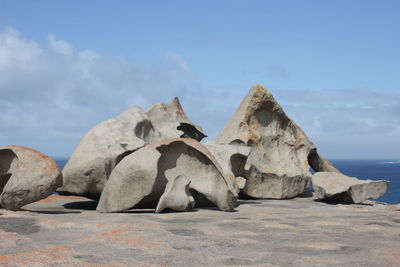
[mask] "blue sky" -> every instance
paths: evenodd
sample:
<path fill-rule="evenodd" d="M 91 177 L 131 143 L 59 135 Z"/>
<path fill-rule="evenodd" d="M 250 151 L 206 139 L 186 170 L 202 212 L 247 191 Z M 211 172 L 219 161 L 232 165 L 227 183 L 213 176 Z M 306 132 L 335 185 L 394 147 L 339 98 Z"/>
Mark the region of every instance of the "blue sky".
<path fill-rule="evenodd" d="M 117 114 L 134 105 L 146 107 L 157 102 L 167 102 L 178 95 L 189 118 L 204 128 L 212 139 L 217 135 L 252 85 L 258 83 L 267 87 L 287 112 L 306 132 L 324 156 L 330 158 L 400 158 L 400 1 L 339 1 L 83 1 L 0 1 L 0 145 L 15 144 L 30 146 L 55 157 L 68 156 L 84 133 L 94 125 Z"/>

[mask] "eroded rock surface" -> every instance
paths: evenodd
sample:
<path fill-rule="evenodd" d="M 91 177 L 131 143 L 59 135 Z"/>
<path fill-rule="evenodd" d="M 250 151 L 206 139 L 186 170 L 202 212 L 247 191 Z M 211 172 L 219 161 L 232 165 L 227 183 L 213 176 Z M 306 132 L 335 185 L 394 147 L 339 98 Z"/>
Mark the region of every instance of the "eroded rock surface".
<path fill-rule="evenodd" d="M 177 176 L 184 175 L 190 180 L 190 190 L 202 195 L 217 206 L 220 210 L 230 210 L 235 207 L 237 196 L 236 188 L 233 181 L 224 175 L 224 172 L 215 159 L 205 147 L 194 139 L 183 138 L 164 140 L 144 147 L 124 158 L 116 167 L 111 174 L 109 179 L 101 195 L 97 210 L 101 212 L 116 212 L 138 206 L 155 208 L 160 198 L 164 194 L 167 183 L 172 182 Z"/>
<path fill-rule="evenodd" d="M 127 155 L 148 144 L 168 138 L 185 137 L 190 137 L 200 141 L 205 136 L 201 128 L 193 124 L 186 116 L 177 97 L 170 104 L 155 104 L 145 111 L 136 106 L 124 112 L 116 117 L 103 122 L 92 128 L 80 141 L 63 170 L 64 182 L 63 187 L 59 188 L 58 191 L 81 195 L 85 195 L 93 197 L 99 197 L 111 173 L 118 162 Z"/>
<path fill-rule="evenodd" d="M 335 202 L 360 203 L 370 198 L 377 199 L 386 193 L 389 181 L 381 180 L 376 181 L 374 180 L 361 180 L 354 177 L 350 177 L 339 173 L 329 172 L 317 172 L 312 177 L 312 181 L 314 189 L 315 195 L 318 199 Z"/>
<path fill-rule="evenodd" d="M 246 176 L 248 182 L 243 191 L 250 196 L 260 198 L 292 198 L 308 190 L 308 186 L 311 179 L 310 167 L 317 171 L 325 171 L 338 172 L 329 162 L 318 155 L 315 145 L 311 142 L 301 128 L 294 123 L 285 113 L 281 106 L 277 103 L 272 94 L 260 85 L 252 87 L 238 108 L 216 140 L 219 144 L 236 144 L 250 147 L 250 153 L 247 160 L 248 172 Z"/>
<path fill-rule="evenodd" d="M 195 203 L 194 199 L 191 195 L 189 191 L 190 180 L 184 175 L 181 175 L 168 182 L 164 193 L 161 197 L 156 208 L 156 214 L 162 211 L 165 209 L 169 209 L 177 211 L 185 211 L 189 209 L 194 207 Z"/>
<path fill-rule="evenodd" d="M 6 209 L 13 210 L 17 210 L 25 205 L 47 197 L 59 187 L 62 185 L 62 176 L 61 171 L 55 161 L 49 157 L 35 150 L 20 146 L 2 146 L 0 150 L 0 206 Z"/>
<path fill-rule="evenodd" d="M 219 144 L 213 141 L 208 141 L 203 143 L 216 159 L 219 164 L 224 172 L 226 176 L 233 180 L 237 181 L 233 183 L 236 188 L 238 193 L 240 189 L 237 180 L 240 177 L 245 176 L 245 167 L 247 158 L 250 152 L 250 148 L 242 145 L 237 145 Z"/>

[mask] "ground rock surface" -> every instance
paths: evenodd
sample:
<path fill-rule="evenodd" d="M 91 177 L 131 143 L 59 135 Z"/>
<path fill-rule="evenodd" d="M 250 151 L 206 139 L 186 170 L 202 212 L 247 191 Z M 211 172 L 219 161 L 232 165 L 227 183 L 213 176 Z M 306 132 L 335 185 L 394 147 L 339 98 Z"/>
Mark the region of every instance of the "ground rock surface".
<path fill-rule="evenodd" d="M 370 198 L 377 199 L 386 193 L 389 182 L 384 180 L 361 180 L 354 177 L 350 177 L 339 173 L 329 172 L 318 172 L 311 176 L 315 194 L 318 199 L 337 202 L 360 203 Z"/>
<path fill-rule="evenodd" d="M 86 198 L 74 196 L 59 196 L 53 195 L 46 199 L 25 206 L 23 210 L 15 212 L 0 209 L 0 266 L 172 266 L 336 266 L 352 267 L 357 266 L 376 266 L 391 267 L 400 265 L 400 205 L 386 205 L 367 200 L 359 205 L 333 205 L 315 201 L 311 198 L 296 198 L 288 200 L 240 200 L 240 206 L 236 208 L 236 212 L 222 212 L 216 209 L 195 209 L 188 213 L 175 212 L 161 213 L 154 213 L 154 209 L 149 210 L 135 209 L 122 213 L 104 214 L 95 211 L 96 202 Z"/>
<path fill-rule="evenodd" d="M 317 171 L 326 171 L 339 172 L 329 162 L 318 155 L 315 145 L 311 142 L 301 128 L 288 117 L 269 91 L 257 84 L 251 88 L 232 117 L 216 139 L 217 143 L 242 145 L 250 147 L 250 152 L 247 162 L 249 172 L 246 176 L 249 184 L 244 190 L 247 195 L 259 198 L 274 198 L 281 199 L 294 197 L 308 190 L 308 186 L 311 178 L 310 167 Z"/>
<path fill-rule="evenodd" d="M 25 205 L 39 200 L 45 198 L 55 191 L 58 187 L 62 185 L 62 176 L 61 171 L 55 161 L 49 157 L 35 150 L 20 146 L 4 146 L 0 148 L 0 206 L 10 210 L 17 210 Z"/>
<path fill-rule="evenodd" d="M 201 128 L 192 123 L 185 114 L 177 97 L 170 104 L 155 104 L 145 111 L 136 106 L 124 112 L 116 117 L 103 122 L 92 128 L 81 140 L 75 149 L 63 170 L 64 182 L 63 186 L 57 191 L 80 195 L 85 195 L 95 197 L 99 197 L 112 171 L 122 158 L 136 150 L 150 143 L 156 142 L 167 138 L 186 137 L 190 137 L 200 141 L 204 136 Z"/>
<path fill-rule="evenodd" d="M 213 203 L 221 210 L 230 210 L 234 208 L 236 204 L 237 194 L 235 180 L 225 176 L 222 169 L 207 148 L 194 139 L 186 138 L 177 138 L 175 139 L 168 139 L 155 143 L 146 146 L 125 157 L 116 167 L 111 174 L 101 196 L 97 210 L 101 212 L 116 212 L 128 209 L 138 205 L 145 207 L 156 207 L 157 203 L 164 192 L 168 182 L 172 182 L 177 176 L 184 175 L 190 180 L 190 189 L 195 191 L 200 194 Z"/>

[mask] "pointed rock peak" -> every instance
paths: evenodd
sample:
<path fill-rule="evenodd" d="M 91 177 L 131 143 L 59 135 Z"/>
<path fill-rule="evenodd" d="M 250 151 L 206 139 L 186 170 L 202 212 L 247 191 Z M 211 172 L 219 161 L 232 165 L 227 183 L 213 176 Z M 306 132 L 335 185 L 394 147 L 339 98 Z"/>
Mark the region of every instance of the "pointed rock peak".
<path fill-rule="evenodd" d="M 179 109 L 183 109 L 180 102 L 179 97 L 175 97 L 171 102 L 171 104 L 175 104 Z"/>
<path fill-rule="evenodd" d="M 316 171 L 326 170 L 331 171 L 337 171 L 329 162 L 319 156 L 315 146 L 299 126 L 290 119 L 268 90 L 257 84 L 252 87 L 242 101 L 240 105 L 217 138 L 216 143 L 242 145 L 250 147 L 250 152 L 247 162 L 247 166 L 252 166 L 247 173 L 246 194 L 253 197 L 276 198 L 289 198 L 297 196 L 307 190 L 311 174 L 309 170 L 311 166 Z"/>

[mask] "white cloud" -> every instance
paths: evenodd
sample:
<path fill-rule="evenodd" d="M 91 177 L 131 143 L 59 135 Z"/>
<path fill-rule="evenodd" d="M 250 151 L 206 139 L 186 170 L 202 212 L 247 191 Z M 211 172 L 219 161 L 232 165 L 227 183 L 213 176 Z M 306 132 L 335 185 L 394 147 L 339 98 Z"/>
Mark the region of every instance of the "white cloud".
<path fill-rule="evenodd" d="M 66 42 L 62 40 L 57 40 L 55 35 L 53 34 L 49 34 L 48 37 L 49 43 L 51 50 L 64 56 L 71 56 L 73 53 L 73 49 L 71 45 Z"/>
<path fill-rule="evenodd" d="M 0 36 L 0 71 L 3 72 L 11 70 L 28 71 L 32 71 L 36 66 L 37 61 L 42 55 L 42 51 L 39 47 L 38 44 L 32 41 L 28 41 L 20 42 L 21 38 L 19 32 L 14 29 L 10 27 L 6 27 Z"/>
<path fill-rule="evenodd" d="M 24 39 L 18 31 L 12 28 L 7 28 L 0 32 L 0 145 L 19 144 L 35 148 L 54 156 L 68 156 L 86 131 L 99 122 L 114 116 L 134 105 L 146 107 L 157 102 L 169 102 L 174 96 L 179 96 L 187 114 L 192 121 L 204 127 L 208 135 L 213 138 L 218 134 L 237 107 L 251 85 L 230 87 L 222 84 L 220 88 L 203 88 L 182 56 L 173 52 L 167 52 L 165 57 L 155 62 L 139 62 L 133 59 L 114 59 L 89 50 L 75 51 L 72 45 L 52 35 L 48 35 L 48 44 L 41 46 L 36 42 Z M 400 149 L 400 93 L 396 91 L 385 91 L 361 89 L 333 90 L 282 90 L 271 87 L 271 91 L 290 117 L 300 125 L 317 145 L 324 156 L 333 158 L 398 157 Z M 279 68 L 274 67 L 268 70 L 281 78 L 289 75 Z M 241 80 L 237 77 L 232 77 L 233 83 Z"/>
<path fill-rule="evenodd" d="M 184 96 L 194 78 L 183 59 L 177 54 L 168 53 L 164 59 L 160 59 L 151 66 L 141 63 L 125 60 L 109 58 L 90 50 L 80 51 L 74 51 L 73 47 L 67 42 L 59 39 L 53 34 L 48 35 L 48 45 L 42 47 L 33 41 L 24 39 L 18 31 L 12 28 L 7 28 L 0 32 L 0 107 L 1 111 L 0 116 L 0 144 L 19 144 L 37 148 L 45 153 L 56 156 L 69 154 L 84 133 L 95 124 L 111 117 L 134 105 L 146 107 L 156 102 L 170 102 L 174 96 Z"/>

